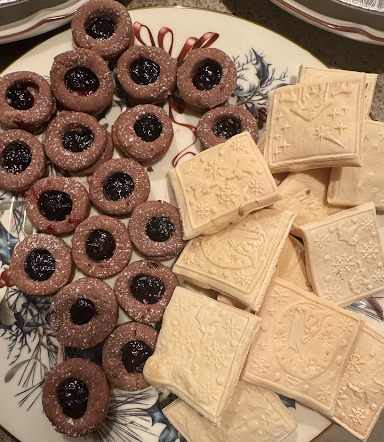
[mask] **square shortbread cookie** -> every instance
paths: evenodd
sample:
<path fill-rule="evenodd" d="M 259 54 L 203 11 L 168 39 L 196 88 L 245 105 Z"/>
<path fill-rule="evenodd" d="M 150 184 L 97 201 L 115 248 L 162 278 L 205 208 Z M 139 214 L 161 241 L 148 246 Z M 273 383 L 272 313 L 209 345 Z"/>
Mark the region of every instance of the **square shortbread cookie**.
<path fill-rule="evenodd" d="M 384 211 L 384 179 L 383 168 L 384 146 L 384 123 L 373 121 L 366 121 L 363 127 L 363 137 L 362 156 L 363 166 L 358 168 L 353 167 L 333 168 L 328 189 L 328 202 L 332 204 L 352 206 L 371 201 L 375 203 L 377 210 Z"/>
<path fill-rule="evenodd" d="M 223 413 L 221 421 L 218 425 L 214 425 L 205 419 L 192 408 L 179 399 L 167 406 L 163 411 L 174 427 L 190 442 L 277 442 L 282 440 L 295 430 L 297 424 L 292 414 L 283 404 L 276 394 L 264 388 L 254 386 L 242 380 L 237 386 L 227 408 Z"/>
<path fill-rule="evenodd" d="M 275 182 L 256 144 L 248 132 L 244 132 L 223 143 L 212 147 L 200 153 L 191 159 L 180 164 L 169 172 L 170 181 L 176 197 L 183 223 L 184 239 L 190 239 L 199 235 L 216 233 L 230 224 L 238 221 L 245 215 L 252 211 L 269 205 L 279 199 Z"/>
<path fill-rule="evenodd" d="M 289 232 L 294 216 L 292 212 L 266 208 L 249 215 L 240 222 L 230 226 L 218 233 L 193 239 L 188 243 L 179 257 L 173 268 L 174 273 L 204 288 L 210 288 L 239 300 L 256 311 L 259 309 L 277 263 L 278 258 Z"/>
<path fill-rule="evenodd" d="M 317 168 L 348 166 L 361 166 L 360 151 L 362 139 L 362 132 L 361 128 L 364 118 L 363 107 L 364 79 L 347 76 L 331 80 L 283 87 L 272 91 L 270 98 L 269 111 L 269 118 L 267 119 L 264 155 L 272 173 L 288 171 L 300 171 Z"/>
<path fill-rule="evenodd" d="M 319 221 L 302 226 L 306 255 L 306 260 L 313 289 L 318 296 L 334 302 L 341 306 L 345 306 L 363 297 L 374 295 L 384 290 L 384 248 L 376 218 L 374 203 L 367 203 L 357 207 L 345 210 Z"/>
<path fill-rule="evenodd" d="M 312 293 L 304 291 L 286 281 L 276 278 L 270 286 L 260 313 L 262 319 L 261 332 L 252 345 L 243 374 L 245 380 L 260 385 L 266 386 L 279 393 L 285 395 L 331 417 L 335 408 L 338 385 L 347 361 L 353 349 L 363 321 L 356 315 L 319 298 Z"/>
<path fill-rule="evenodd" d="M 154 353 L 147 361 L 144 367 L 144 376 L 149 383 L 158 387 L 166 387 L 211 421 L 216 423 L 227 405 L 238 382 L 248 351 L 260 324 L 260 319 L 252 314 L 216 301 L 201 294 L 177 287 L 165 312 Z"/>

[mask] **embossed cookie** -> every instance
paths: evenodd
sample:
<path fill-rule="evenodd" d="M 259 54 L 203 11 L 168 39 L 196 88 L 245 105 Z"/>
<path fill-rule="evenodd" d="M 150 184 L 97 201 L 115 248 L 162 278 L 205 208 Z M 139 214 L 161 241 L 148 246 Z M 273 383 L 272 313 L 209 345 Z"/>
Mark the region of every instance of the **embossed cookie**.
<path fill-rule="evenodd" d="M 278 393 L 294 399 L 328 416 L 333 414 L 336 402 L 338 386 L 347 362 L 353 350 L 356 339 L 364 322 L 356 315 L 319 298 L 312 293 L 304 291 L 286 281 L 276 278 L 270 286 L 260 313 L 262 319 L 261 332 L 252 346 L 242 375 L 246 381 L 267 387 Z"/>
<path fill-rule="evenodd" d="M 382 160 L 384 153 L 384 123 L 373 121 L 366 121 L 364 125 L 364 132 L 362 152 L 362 156 L 363 166 L 358 168 L 350 167 L 336 168 L 332 169 L 328 191 L 328 203 L 333 204 L 352 206 L 367 202 L 374 201 L 377 211 L 384 211 L 384 176 L 382 172 Z"/>
<path fill-rule="evenodd" d="M 384 248 L 376 218 L 374 203 L 367 203 L 341 212 L 323 220 L 302 226 L 306 252 L 307 263 L 312 285 L 317 295 L 343 306 L 347 305 L 361 298 L 374 295 L 384 290 Z"/>
<path fill-rule="evenodd" d="M 149 383 L 158 387 L 166 387 L 209 420 L 216 423 L 227 405 L 235 389 L 250 345 L 256 334 L 260 319 L 252 314 L 218 302 L 202 294 L 177 287 L 165 312 L 155 351 L 144 366 L 144 376 Z"/>
<path fill-rule="evenodd" d="M 365 87 L 365 79 L 351 76 L 344 76 L 339 79 L 284 87 L 274 90 L 270 97 L 270 101 L 265 140 L 264 155 L 272 173 L 288 171 L 300 171 L 317 168 L 361 165 L 360 151 L 362 139 L 362 125 L 364 118 L 363 100 Z"/>
<path fill-rule="evenodd" d="M 297 424 L 292 414 L 272 391 L 241 381 L 237 386 L 227 408 L 223 413 L 221 422 L 217 425 L 211 424 L 193 409 L 179 398 L 166 407 L 163 411 L 172 424 L 189 442 L 199 442 L 203 441 L 216 442 L 229 442 L 233 441 L 250 442 L 277 442 L 282 440 L 296 429 Z"/>
<path fill-rule="evenodd" d="M 176 196 L 183 223 L 184 239 L 189 239 L 202 234 L 206 235 L 218 232 L 230 224 L 239 220 L 246 214 L 269 205 L 279 198 L 274 180 L 257 146 L 249 133 L 244 132 L 223 143 L 202 152 L 191 159 L 182 163 L 169 172 L 170 181 Z"/>
<path fill-rule="evenodd" d="M 239 222 L 213 235 L 200 237 L 189 241 L 173 268 L 174 272 L 189 281 L 204 288 L 211 288 L 239 300 L 256 311 L 259 309 L 271 278 L 279 256 L 289 232 L 294 216 L 291 212 L 267 208 L 249 215 Z"/>

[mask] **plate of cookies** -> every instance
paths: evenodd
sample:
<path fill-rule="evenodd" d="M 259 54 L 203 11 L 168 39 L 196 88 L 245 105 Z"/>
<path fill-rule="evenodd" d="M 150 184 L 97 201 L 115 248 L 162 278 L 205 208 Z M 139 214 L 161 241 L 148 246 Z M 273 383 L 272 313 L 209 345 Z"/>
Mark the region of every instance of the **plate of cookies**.
<path fill-rule="evenodd" d="M 40 44 L 8 68 L 0 77 L 0 297 L 0 378 L 3 400 L 0 405 L 0 425 L 20 441 L 57 442 L 79 437 L 92 442 L 260 442 L 310 442 L 334 421 L 363 440 L 367 439 L 384 405 L 383 338 L 381 295 L 384 289 L 384 250 L 377 211 L 383 210 L 380 158 L 384 137 L 383 124 L 369 120 L 376 75 L 328 69 L 312 55 L 282 37 L 255 24 L 228 15 L 188 8 L 153 8 L 128 10 L 115 0 L 90 0 L 77 10 L 70 29 Z"/>

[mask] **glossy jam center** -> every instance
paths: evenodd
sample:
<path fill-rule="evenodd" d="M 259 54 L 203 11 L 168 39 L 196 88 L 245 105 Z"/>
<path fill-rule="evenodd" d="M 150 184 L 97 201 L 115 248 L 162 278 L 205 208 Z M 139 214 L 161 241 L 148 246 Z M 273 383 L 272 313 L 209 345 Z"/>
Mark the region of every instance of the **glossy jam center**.
<path fill-rule="evenodd" d="M 193 72 L 192 81 L 194 85 L 198 90 L 206 91 L 212 89 L 219 84 L 222 76 L 222 69 L 220 65 L 216 61 L 207 59 L 203 61 Z"/>
<path fill-rule="evenodd" d="M 214 134 L 218 137 L 227 140 L 241 132 L 241 125 L 240 121 L 234 118 L 230 117 L 225 117 L 220 119 L 214 124 L 213 129 Z"/>
<path fill-rule="evenodd" d="M 28 145 L 21 141 L 17 141 L 9 144 L 4 148 L 2 155 L 1 164 L 4 170 L 5 170 L 9 173 L 18 174 L 24 171 L 30 165 L 32 158 L 31 150 Z"/>
<path fill-rule="evenodd" d="M 154 304 L 158 302 L 161 298 L 165 291 L 164 283 L 159 279 L 146 274 L 137 274 L 132 280 L 130 286 L 130 290 L 134 298 L 143 303 L 144 304 Z"/>
<path fill-rule="evenodd" d="M 93 93 L 98 89 L 99 85 L 99 81 L 96 75 L 89 69 L 85 67 L 76 67 L 67 71 L 64 78 L 65 86 L 70 90 L 79 94 L 80 95 L 85 96 L 89 95 Z"/>
<path fill-rule="evenodd" d="M 106 198 L 111 201 L 118 201 L 126 198 L 130 196 L 134 189 L 134 182 L 131 177 L 127 173 L 119 172 L 109 176 L 103 185 L 103 192 Z"/>
<path fill-rule="evenodd" d="M 112 18 L 104 16 L 94 17 L 86 26 L 85 29 L 87 34 L 93 38 L 100 40 L 104 40 L 108 39 L 113 36 L 116 30 L 116 22 Z"/>
<path fill-rule="evenodd" d="M 34 103 L 34 96 L 32 90 L 36 87 L 32 83 L 26 82 L 16 82 L 7 89 L 6 96 L 7 101 L 9 105 L 18 110 L 27 110 L 33 107 Z"/>
<path fill-rule="evenodd" d="M 157 216 L 153 217 L 147 222 L 146 227 L 146 234 L 152 241 L 161 242 L 167 241 L 173 234 L 175 230 L 174 224 L 172 222 L 169 217 L 161 215 L 162 216 Z"/>
<path fill-rule="evenodd" d="M 137 120 L 134 124 L 134 129 L 137 136 L 146 142 L 153 142 L 159 137 L 162 132 L 163 127 L 161 121 L 154 115 L 149 114 L 144 116 Z"/>
<path fill-rule="evenodd" d="M 144 342 L 139 340 L 131 341 L 125 344 L 122 349 L 122 362 L 124 366 L 129 373 L 137 373 L 142 372 L 144 365 L 146 361 L 153 353 L 153 349 Z"/>
<path fill-rule="evenodd" d="M 74 419 L 78 419 L 82 417 L 86 412 L 88 403 L 88 397 L 89 393 L 88 389 L 86 385 L 82 380 L 75 378 L 68 378 L 61 382 L 59 387 L 58 396 L 59 402 L 64 414 L 69 417 Z"/>
<path fill-rule="evenodd" d="M 96 313 L 96 309 L 94 304 L 91 300 L 84 298 L 78 298 L 72 305 L 70 311 L 71 320 L 74 324 L 79 325 L 83 325 L 88 323 Z"/>
<path fill-rule="evenodd" d="M 88 148 L 92 144 L 94 140 L 94 135 L 92 131 L 88 127 L 82 126 L 76 126 L 65 132 L 62 138 L 62 143 L 65 149 L 75 153 L 82 152 Z"/>
<path fill-rule="evenodd" d="M 153 83 L 158 79 L 160 72 L 160 66 L 152 60 L 148 59 L 141 58 L 134 61 L 131 65 L 129 70 L 131 78 L 136 84 L 141 85 L 147 85 Z"/>
<path fill-rule="evenodd" d="M 64 192 L 53 190 L 49 190 L 41 194 L 38 201 L 39 209 L 40 213 L 47 219 L 51 221 L 63 221 L 71 214 L 73 205 L 70 195 Z"/>
<path fill-rule="evenodd" d="M 114 237 L 108 231 L 101 229 L 94 229 L 89 235 L 86 241 L 86 245 L 85 246 L 87 255 L 93 260 L 98 262 L 109 259 L 112 257 L 116 247 L 116 243 Z"/>
<path fill-rule="evenodd" d="M 48 279 L 52 276 L 55 271 L 55 259 L 50 252 L 46 249 L 33 249 L 27 256 L 24 263 L 24 270 L 32 280 L 37 281 L 44 281 Z"/>

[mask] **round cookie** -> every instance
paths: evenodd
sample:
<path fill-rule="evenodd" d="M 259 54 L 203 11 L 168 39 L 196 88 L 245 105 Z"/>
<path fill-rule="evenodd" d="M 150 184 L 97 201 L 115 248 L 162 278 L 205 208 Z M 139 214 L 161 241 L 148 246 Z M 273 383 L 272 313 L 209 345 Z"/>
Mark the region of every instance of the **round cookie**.
<path fill-rule="evenodd" d="M 89 216 L 90 210 L 90 203 L 87 191 L 83 185 L 74 179 L 62 177 L 48 177 L 40 180 L 35 183 L 25 195 L 25 208 L 28 216 L 33 226 L 40 232 L 55 234 L 60 235 L 72 232 L 83 220 Z"/>
<path fill-rule="evenodd" d="M 103 367 L 110 384 L 112 388 L 117 388 L 128 391 L 134 391 L 146 388 L 148 384 L 145 380 L 142 372 L 145 362 L 153 353 L 157 339 L 157 332 L 150 326 L 137 322 L 128 322 L 116 328 L 104 344 L 102 358 Z"/>
<path fill-rule="evenodd" d="M 34 234 L 26 237 L 21 242 L 17 244 L 12 255 L 10 265 L 10 276 L 20 290 L 30 295 L 44 296 L 53 294 L 69 282 L 73 273 L 73 265 L 70 248 L 63 240 L 52 235 L 42 234 Z"/>
<path fill-rule="evenodd" d="M 88 168 L 80 170 L 76 174 L 83 176 L 84 175 L 92 175 L 98 167 L 113 158 L 114 148 L 112 137 L 110 133 L 105 129 L 103 128 L 105 130 L 107 139 L 105 148 L 98 160 L 93 165 Z"/>
<path fill-rule="evenodd" d="M 96 364 L 86 359 L 74 358 L 62 362 L 46 375 L 43 386 L 42 403 L 44 412 L 54 427 L 56 431 L 71 436 L 80 436 L 92 432 L 102 424 L 108 413 L 110 398 L 109 386 L 103 370 Z"/>

